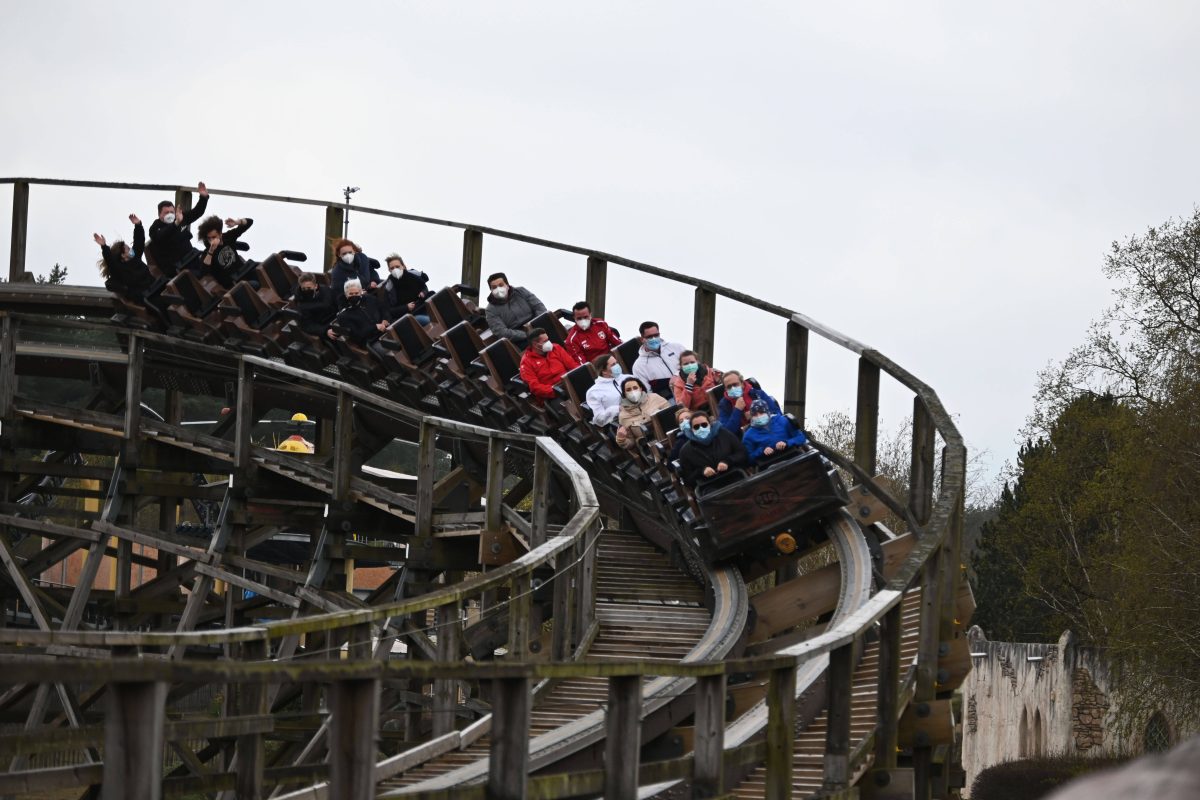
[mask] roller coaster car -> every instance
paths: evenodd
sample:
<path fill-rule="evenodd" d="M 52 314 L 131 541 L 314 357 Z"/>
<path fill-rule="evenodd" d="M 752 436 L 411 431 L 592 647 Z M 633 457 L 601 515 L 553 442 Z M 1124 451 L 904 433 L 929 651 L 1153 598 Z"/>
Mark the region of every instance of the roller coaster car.
<path fill-rule="evenodd" d="M 718 480 L 700 485 L 696 491 L 696 498 L 707 533 L 698 537 L 701 550 L 710 563 L 737 554 L 754 542 L 787 529 L 794 529 L 821 518 L 849 503 L 849 495 L 837 470 L 816 450 L 798 451 L 763 463 L 756 474 L 736 479 L 741 470 L 735 470 Z"/>

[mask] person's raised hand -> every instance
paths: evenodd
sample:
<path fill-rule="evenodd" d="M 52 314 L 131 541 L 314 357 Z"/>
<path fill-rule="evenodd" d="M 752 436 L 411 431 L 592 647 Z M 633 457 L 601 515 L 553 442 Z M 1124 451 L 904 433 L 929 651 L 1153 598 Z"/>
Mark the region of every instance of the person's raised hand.
<path fill-rule="evenodd" d="M 132 224 L 137 225 L 142 224 L 140 219 L 135 213 L 131 213 L 128 218 Z"/>
<path fill-rule="evenodd" d="M 209 195 L 207 188 L 204 182 L 200 181 L 198 184 L 198 192 L 199 196 L 204 197 L 208 197 Z"/>
<path fill-rule="evenodd" d="M 374 289 L 378 288 L 378 284 L 376 282 L 372 281 L 370 284 L 370 289 Z"/>
<path fill-rule="evenodd" d="M 735 408 L 744 411 L 746 407 L 745 399 L 744 396 L 737 399 L 735 403 Z"/>
<path fill-rule="evenodd" d="M 232 228 L 236 227 L 240 224 L 240 220 L 235 219 L 231 217 L 225 219 L 224 223 L 227 228 Z"/>
<path fill-rule="evenodd" d="M 775 444 L 775 449 L 780 450 L 786 449 L 788 445 L 785 441 L 780 441 Z"/>
<path fill-rule="evenodd" d="M 96 243 L 101 246 L 106 246 L 106 241 L 105 237 L 98 233 L 94 233 L 93 238 Z"/>

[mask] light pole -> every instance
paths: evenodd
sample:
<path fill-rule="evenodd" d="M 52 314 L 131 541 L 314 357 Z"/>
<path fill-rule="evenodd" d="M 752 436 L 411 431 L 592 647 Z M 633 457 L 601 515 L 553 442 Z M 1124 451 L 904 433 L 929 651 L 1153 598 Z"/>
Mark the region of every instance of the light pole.
<path fill-rule="evenodd" d="M 343 237 L 348 239 L 349 210 L 350 196 L 360 190 L 358 186 L 346 186 L 343 191 L 347 207 L 345 211 L 343 225 Z"/>

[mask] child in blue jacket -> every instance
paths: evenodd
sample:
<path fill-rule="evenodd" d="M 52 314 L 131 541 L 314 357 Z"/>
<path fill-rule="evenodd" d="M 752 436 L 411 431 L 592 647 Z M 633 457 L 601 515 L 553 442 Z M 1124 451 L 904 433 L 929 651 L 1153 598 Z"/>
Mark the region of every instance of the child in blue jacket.
<path fill-rule="evenodd" d="M 784 414 L 771 414 L 767 403 L 763 400 L 754 400 L 749 409 L 750 424 L 744 432 L 742 441 L 752 465 L 757 463 L 760 459 L 790 448 L 799 447 L 807 443 L 807 437 Z"/>

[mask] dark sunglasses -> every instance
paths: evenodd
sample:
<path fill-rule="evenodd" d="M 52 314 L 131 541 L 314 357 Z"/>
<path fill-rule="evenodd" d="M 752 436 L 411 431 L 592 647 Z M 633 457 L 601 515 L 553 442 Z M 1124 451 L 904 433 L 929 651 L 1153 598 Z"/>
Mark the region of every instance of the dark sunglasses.
<path fill-rule="evenodd" d="M 710 427 L 708 423 L 701 423 L 692 425 L 692 430 L 699 430 L 706 429 Z"/>

